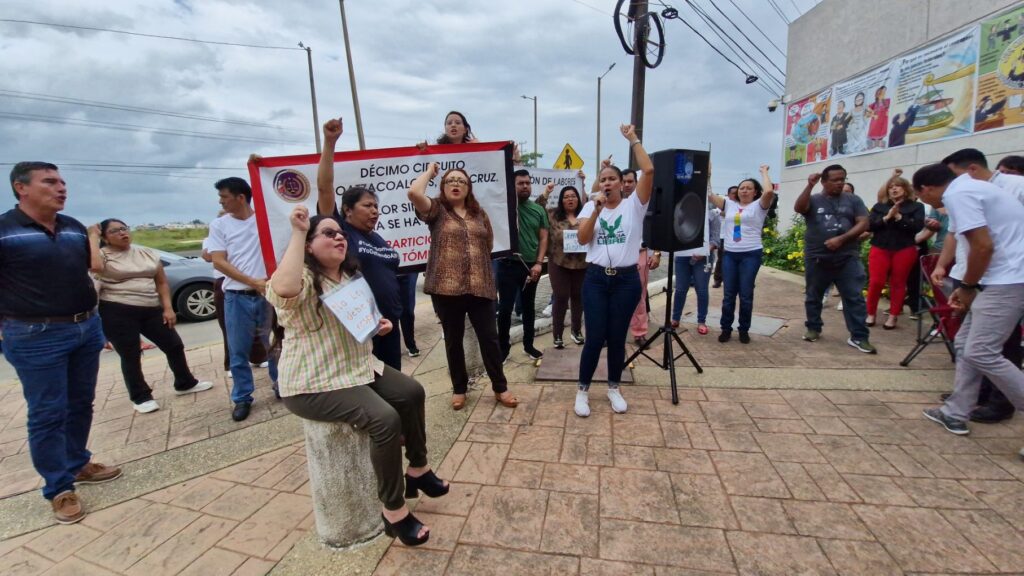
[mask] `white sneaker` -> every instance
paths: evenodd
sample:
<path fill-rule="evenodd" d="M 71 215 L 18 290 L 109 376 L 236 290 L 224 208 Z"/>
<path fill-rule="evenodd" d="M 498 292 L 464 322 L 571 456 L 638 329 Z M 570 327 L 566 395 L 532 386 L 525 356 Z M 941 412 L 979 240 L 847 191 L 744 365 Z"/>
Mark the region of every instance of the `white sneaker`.
<path fill-rule="evenodd" d="M 552 313 L 552 308 L 554 307 L 550 304 L 549 304 L 542 310 L 541 315 L 547 317 L 551 317 Z"/>
<path fill-rule="evenodd" d="M 160 406 L 155 400 L 150 400 L 138 404 L 134 404 L 134 408 L 136 412 L 143 413 L 150 413 L 159 410 Z"/>
<path fill-rule="evenodd" d="M 184 395 L 189 394 L 196 393 L 209 390 L 213 388 L 213 383 L 209 381 L 200 381 L 194 386 L 188 389 L 184 390 L 175 390 L 175 395 Z"/>
<path fill-rule="evenodd" d="M 226 370 L 225 372 L 226 378 L 231 379 L 233 378 L 232 372 L 230 370 Z"/>
<path fill-rule="evenodd" d="M 609 388 L 607 394 L 614 412 L 619 413 L 625 413 L 627 410 L 627 404 L 625 400 L 622 396 L 618 388 Z"/>
<path fill-rule="evenodd" d="M 269 361 L 265 361 L 261 363 L 250 363 L 252 367 L 257 368 L 268 368 L 269 364 Z"/>
<path fill-rule="evenodd" d="M 577 392 L 574 409 L 577 416 L 584 418 L 590 416 L 590 409 L 589 404 L 588 391 L 578 390 Z"/>
<path fill-rule="evenodd" d="M 843 311 L 843 302 L 841 301 L 837 304 L 836 309 L 838 311 Z"/>

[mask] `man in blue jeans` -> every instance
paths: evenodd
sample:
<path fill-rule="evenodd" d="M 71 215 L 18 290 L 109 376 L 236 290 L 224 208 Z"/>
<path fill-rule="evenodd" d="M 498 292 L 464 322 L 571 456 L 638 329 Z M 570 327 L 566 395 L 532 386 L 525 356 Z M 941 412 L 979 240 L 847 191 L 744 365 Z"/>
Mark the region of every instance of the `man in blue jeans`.
<path fill-rule="evenodd" d="M 44 480 L 43 496 L 50 501 L 56 521 L 64 525 L 78 522 L 86 515 L 74 485 L 106 482 L 121 476 L 121 469 L 91 461 L 91 454 L 86 447 L 91 426 L 100 354 L 105 342 L 96 308 L 97 296 L 88 273 L 91 260 L 100 256 L 90 250 L 86 228 L 75 219 L 61 214 L 67 197 L 66 185 L 54 164 L 40 162 L 18 162 L 9 175 L 18 206 L 0 216 L 0 314 L 3 318 L 4 354 L 19 376 L 28 408 L 27 420 L 28 440 L 32 464 Z"/>
<path fill-rule="evenodd" d="M 258 336 L 266 348 L 270 351 L 269 338 L 273 311 L 264 297 L 267 275 L 261 253 L 255 214 L 251 206 L 252 191 L 248 183 L 241 178 L 229 177 L 215 183 L 224 213 L 210 224 L 208 249 L 216 269 L 225 275 L 224 285 L 225 325 L 227 334 L 232 380 L 231 398 L 234 405 L 232 420 L 244 421 L 250 413 L 255 385 L 249 358 L 254 336 Z M 270 353 L 269 373 L 276 390 L 277 359 Z"/>
<path fill-rule="evenodd" d="M 877 354 L 876 348 L 869 341 L 869 330 L 866 324 L 866 303 L 862 292 L 867 277 L 860 259 L 859 236 L 868 229 L 868 211 L 862 200 L 854 194 L 843 194 L 843 188 L 847 173 L 841 165 L 830 165 L 820 174 L 810 174 L 807 184 L 795 203 L 794 210 L 805 217 L 807 224 L 804 242 L 806 291 L 805 298 L 806 326 L 805 341 L 813 342 L 819 339 L 823 326 L 821 315 L 825 290 L 834 282 L 842 297 L 844 318 L 850 337 L 847 344 L 864 353 Z M 819 180 L 824 188 L 822 193 L 810 194 Z"/>

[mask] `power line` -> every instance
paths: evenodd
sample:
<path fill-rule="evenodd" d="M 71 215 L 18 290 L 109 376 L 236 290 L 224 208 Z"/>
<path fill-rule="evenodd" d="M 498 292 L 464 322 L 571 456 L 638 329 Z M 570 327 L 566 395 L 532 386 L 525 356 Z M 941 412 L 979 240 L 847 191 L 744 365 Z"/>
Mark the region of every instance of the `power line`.
<path fill-rule="evenodd" d="M 785 14 L 776 2 L 776 0 L 767 0 L 770 5 L 787 26 L 791 24 L 791 23 L 788 19 Z"/>
<path fill-rule="evenodd" d="M 0 96 L 20 99 L 78 105 L 99 108 L 141 113 L 227 124 L 301 132 L 305 132 L 305 129 L 290 128 L 266 123 L 238 120 L 233 120 L 148 108 L 75 98 L 5 89 L 0 88 Z"/>
<path fill-rule="evenodd" d="M 729 0 L 729 1 L 751 25 L 756 30 L 785 58 L 786 54 L 761 28 L 761 27 L 754 23 L 752 19 L 736 4 L 734 0 Z"/>
<path fill-rule="evenodd" d="M 763 57 L 781 74 L 783 79 L 785 79 L 785 72 L 777 66 L 771 58 L 753 41 L 751 39 L 730 17 L 723 12 L 713 0 L 709 0 L 712 7 L 720 13 Z"/>
<path fill-rule="evenodd" d="M 139 171 L 133 171 L 93 168 L 77 167 L 69 167 L 66 171 L 70 172 L 79 171 L 122 174 L 152 176 L 156 176 L 168 178 L 177 178 L 201 180 L 207 181 L 211 179 L 208 177 L 180 174 Z M 239 167 L 238 171 L 244 170 Z"/>
<path fill-rule="evenodd" d="M 608 15 L 612 15 L 612 12 L 607 12 L 596 7 L 581 1 L 582 0 L 569 0 L 603 14 Z"/>
<path fill-rule="evenodd" d="M 168 129 L 162 129 L 145 126 L 57 117 L 33 114 L 13 113 L 0 111 L 0 118 L 39 122 L 103 128 L 135 132 L 144 132 L 167 135 L 192 137 L 228 141 L 304 145 L 306 142 L 264 138 L 255 138 L 214 133 Z"/>
<path fill-rule="evenodd" d="M 205 44 L 263 49 L 304 51 L 304 49 L 297 47 L 249 44 L 219 41 L 143 33 L 123 30 L 56 23 L 4 18 L 0 18 L 0 22 L 46 26 L 53 27 L 95 31 L 151 38 L 173 40 Z"/>
<path fill-rule="evenodd" d="M 789 0 L 790 4 L 793 5 L 794 9 L 795 9 L 798 16 L 802 15 L 801 9 L 797 6 L 794 0 Z"/>
<path fill-rule="evenodd" d="M 120 162 L 102 163 L 64 162 L 57 160 L 51 160 L 50 162 L 61 167 L 105 167 L 128 168 L 149 168 L 172 169 L 179 169 L 211 171 L 230 170 L 230 171 L 239 170 L 239 166 L 233 167 L 209 167 L 178 165 L 154 164 Z M 14 165 L 16 162 L 0 162 L 0 165 Z"/>
<path fill-rule="evenodd" d="M 720 39 L 727 48 L 739 59 L 752 66 L 763 75 L 764 78 L 773 82 L 772 88 L 778 90 L 775 85 L 784 86 L 779 80 L 754 58 L 748 53 L 705 12 L 698 6 L 687 0 L 686 5 L 690 7 Z"/>
<path fill-rule="evenodd" d="M 685 20 L 681 18 L 673 19 L 681 23 L 686 26 L 705 42 L 705 43 L 724 59 L 731 64 L 738 70 L 745 75 L 750 74 L 742 68 L 735 62 L 729 58 L 720 50 L 715 46 L 702 34 Z M 772 96 L 778 96 L 762 84 L 758 84 Z"/>

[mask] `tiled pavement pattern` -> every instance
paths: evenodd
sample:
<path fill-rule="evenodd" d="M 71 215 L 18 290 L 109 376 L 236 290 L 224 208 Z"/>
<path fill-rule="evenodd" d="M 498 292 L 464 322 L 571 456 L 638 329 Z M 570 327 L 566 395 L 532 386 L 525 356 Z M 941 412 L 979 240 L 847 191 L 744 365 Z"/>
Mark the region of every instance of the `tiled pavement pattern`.
<path fill-rule="evenodd" d="M 482 400 L 439 470 L 454 481 L 452 493 L 442 499 L 421 501 L 416 513 L 433 527 L 431 542 L 416 550 L 393 544 L 379 565 L 376 574 L 652 574 L 665 575 L 728 573 L 771 575 L 1024 572 L 1024 467 L 1015 454 L 1024 443 L 1024 421 L 975 427 L 971 438 L 956 438 L 920 417 L 920 408 L 934 404 L 933 393 L 688 389 L 677 407 L 667 401 L 667 390 L 643 386 L 626 390 L 631 412 L 617 416 L 595 386 L 590 419 L 578 419 L 572 412 L 573 387 L 560 385 L 518 389 L 522 404 L 513 411 Z"/>
<path fill-rule="evenodd" d="M 534 385 L 531 365 L 518 361 L 508 371 L 521 405 L 513 410 L 497 406 L 484 394 L 438 471 L 455 487 L 447 497 L 419 502 L 417 513 L 433 527 L 432 541 L 418 550 L 392 545 L 376 568 L 378 574 L 608 574 L 689 575 L 711 573 L 778 574 L 857 574 L 1024 573 L 1024 465 L 1014 455 L 1024 443 L 1024 419 L 998 425 L 973 425 L 971 437 L 957 439 L 919 416 L 922 407 L 934 405 L 934 392 L 875 392 L 682 388 L 680 405 L 670 404 L 665 386 L 627 387 L 630 414 L 611 415 L 599 384 L 592 391 L 593 416 L 583 421 L 572 414 L 572 384 Z M 312 528 L 304 451 L 298 443 L 91 514 L 80 525 L 48 528 L 0 542 L 0 574 L 265 574 Z M 190 361 L 199 376 L 219 383 L 213 392 L 178 398 L 171 396 L 164 362 L 151 359 L 145 363 L 163 410 L 146 416 L 132 413 L 116 369 L 101 374 L 92 444 L 99 459 L 114 463 L 135 460 L 193 442 L 203 442 L 237 428 L 284 415 L 283 408 L 268 398 L 265 371 L 258 371 L 261 394 L 247 423 L 231 423 L 219 347 L 189 350 Z M 800 343 L 802 306 L 798 285 L 761 275 L 755 311 L 792 320 L 772 338 L 722 345 L 691 330 L 682 336 L 706 367 L 857 368 L 870 384 L 873 374 L 891 374 L 910 343 L 910 328 L 872 334 L 882 351 L 877 357 L 858 354 L 844 344 L 836 311 L 826 312 L 827 337 L 814 345 Z M 0 383 L 0 488 L 4 495 L 35 489 L 38 482 L 25 454 L 24 407 L 17 382 Z M 406 362 L 406 370 L 423 378 L 444 365 L 434 320 L 427 312 L 419 317 L 418 336 L 425 356 Z M 913 368 L 935 372 L 935 391 L 948 387 L 950 363 L 935 346 L 915 361 Z M 427 389 L 445 395 L 443 382 Z"/>

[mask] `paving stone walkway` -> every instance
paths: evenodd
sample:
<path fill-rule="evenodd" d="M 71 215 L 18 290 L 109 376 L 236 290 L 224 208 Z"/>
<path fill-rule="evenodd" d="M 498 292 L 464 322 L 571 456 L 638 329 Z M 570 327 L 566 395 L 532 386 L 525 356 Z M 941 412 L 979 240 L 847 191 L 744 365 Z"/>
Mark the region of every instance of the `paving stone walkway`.
<path fill-rule="evenodd" d="M 128 496 L 115 505 L 96 505 L 82 524 L 21 531 L 0 542 L 0 574 L 254 575 L 275 572 L 291 574 L 639 574 L 672 576 L 706 574 L 966 574 L 1024 573 L 1024 465 L 1016 454 L 1024 444 L 1024 418 L 997 425 L 973 425 L 970 437 L 954 437 L 919 415 L 951 381 L 951 363 L 940 346 L 932 346 L 906 370 L 897 364 L 914 340 L 909 326 L 872 335 L 881 354 L 866 356 L 846 346 L 838 312 L 826 311 L 826 337 L 814 344 L 802 343 L 802 294 L 791 276 L 762 274 L 754 311 L 783 321 L 775 335 L 722 345 L 692 329 L 682 335 L 707 370 L 699 377 L 680 359 L 681 403 L 670 404 L 665 374 L 641 359 L 634 373 L 638 383 L 623 390 L 630 404 L 629 414 L 613 415 L 599 385 L 593 386 L 591 418 L 579 419 L 572 412 L 573 384 L 534 382 L 535 367 L 516 349 L 506 371 L 521 406 L 507 410 L 477 389 L 443 449 L 432 451 L 433 463 L 454 488 L 446 498 L 416 502 L 416 513 L 433 528 L 430 543 L 414 550 L 379 538 L 367 548 L 376 554 L 368 569 L 348 572 L 316 569 L 339 555 L 316 547 L 304 451 L 300 436 L 234 465 L 211 460 L 200 475 Z M 232 423 L 219 347 L 189 350 L 189 360 L 199 376 L 217 382 L 214 392 L 173 398 L 164 360 L 150 357 L 144 367 L 164 409 L 148 416 L 133 413 L 116 369 L 101 373 L 92 446 L 102 461 L 127 464 L 126 487 L 134 474 L 152 474 L 155 458 L 235 438 L 259 444 L 259 427 L 294 418 L 270 397 L 265 371 L 258 371 L 257 402 L 249 422 Z M 25 448 L 24 405 L 17 382 L 0 383 L 0 508 L 15 500 L 45 514 Z M 405 370 L 424 383 L 432 402 L 427 422 L 453 418 L 444 408 L 450 391 L 437 326 L 425 306 L 416 330 L 424 356 L 406 360 Z M 111 483 L 85 492 L 90 497 L 122 487 Z M 661 318 L 663 298 L 653 299 L 654 318 Z M 836 381 L 820 381 L 820 374 L 833 374 Z"/>

